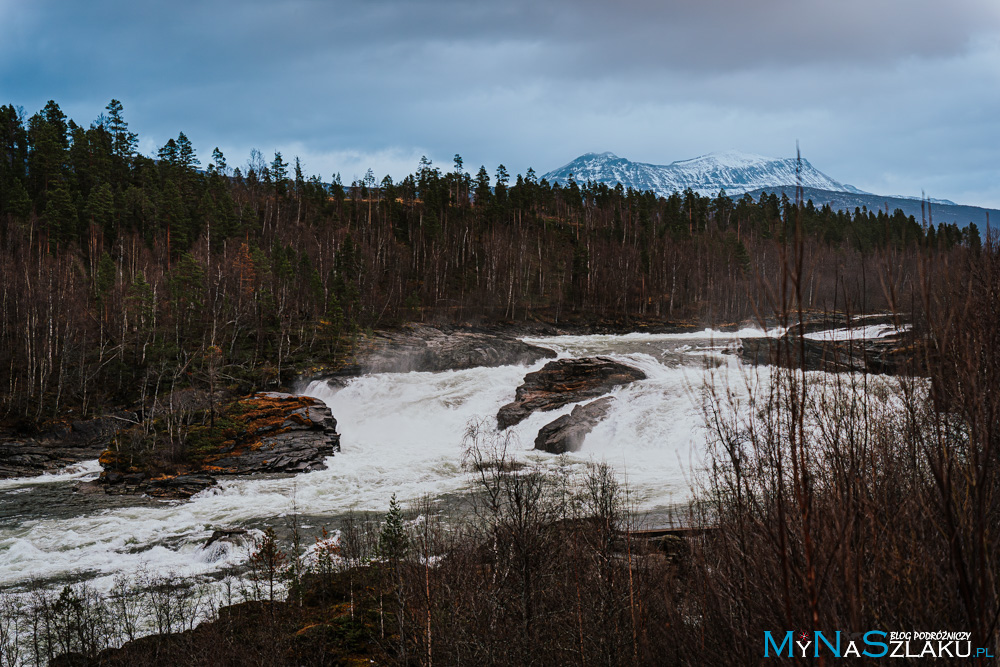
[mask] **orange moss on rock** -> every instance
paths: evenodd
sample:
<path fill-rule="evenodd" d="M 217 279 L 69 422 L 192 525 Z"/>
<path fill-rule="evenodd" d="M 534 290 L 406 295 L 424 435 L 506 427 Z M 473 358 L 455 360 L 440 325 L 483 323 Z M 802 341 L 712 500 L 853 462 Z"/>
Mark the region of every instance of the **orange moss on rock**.
<path fill-rule="evenodd" d="M 339 439 L 334 430 L 336 423 L 325 406 L 315 398 L 282 394 L 260 393 L 224 404 L 211 415 L 207 411 L 194 417 L 194 423 L 167 437 L 169 431 L 154 423 L 153 436 L 142 436 L 136 431 L 130 437 L 120 436 L 99 458 L 106 472 L 101 477 L 112 484 L 123 482 L 121 475 L 107 476 L 113 473 L 138 474 L 150 484 L 170 483 L 164 493 L 178 493 L 177 488 L 196 488 L 198 481 L 175 480 L 179 476 L 207 476 L 273 471 L 268 468 L 279 460 L 293 472 L 322 464 L 322 457 L 332 452 Z M 300 437 L 284 433 L 318 431 L 303 438 L 316 437 L 317 443 L 312 450 L 288 449 L 288 442 L 301 443 Z M 136 442 L 135 450 L 127 450 L 126 443 Z M 279 466 L 274 472 L 285 471 Z M 137 482 L 129 477 L 129 484 Z"/>

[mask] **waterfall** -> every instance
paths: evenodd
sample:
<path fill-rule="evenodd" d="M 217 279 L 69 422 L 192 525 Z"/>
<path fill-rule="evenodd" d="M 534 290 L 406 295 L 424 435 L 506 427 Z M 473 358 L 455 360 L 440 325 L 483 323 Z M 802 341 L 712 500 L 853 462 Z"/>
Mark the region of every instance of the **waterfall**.
<path fill-rule="evenodd" d="M 258 526 L 295 510 L 306 518 L 307 527 L 331 526 L 348 510 L 384 512 L 393 492 L 402 503 L 428 497 L 447 511 L 448 499 L 464 493 L 470 478 L 463 466 L 463 437 L 469 423 L 479 419 L 494 429 L 497 410 L 512 399 L 525 374 L 543 367 L 545 360 L 530 367 L 508 366 L 440 372 L 381 373 L 352 378 L 341 387 L 314 381 L 301 392 L 324 400 L 331 407 L 342 436 L 342 452 L 327 461 L 328 469 L 291 477 L 222 478 L 219 485 L 187 500 L 166 502 L 130 497 L 74 494 L 77 481 L 95 477 L 99 469 L 94 461 L 56 475 L 0 481 L 0 587 L 18 587 L 35 578 L 61 580 L 83 577 L 99 588 L 108 588 L 116 574 L 142 568 L 185 576 L 211 575 L 246 558 L 246 548 L 208 553 L 201 548 L 214 529 Z M 763 334 L 758 332 L 721 333 L 706 331 L 681 334 L 608 336 L 571 336 L 531 339 L 532 343 L 552 347 L 562 358 L 601 354 L 641 368 L 648 378 L 612 391 L 616 399 L 605 419 L 588 435 L 579 452 L 558 456 L 532 450 L 534 438 L 541 426 L 570 411 L 574 405 L 534 415 L 513 427 L 514 457 L 552 469 L 583 469 L 591 462 L 607 462 L 628 484 L 639 511 L 658 512 L 690 498 L 690 484 L 701 468 L 704 442 L 700 397 L 707 359 L 724 374 L 741 372 L 738 358 L 720 353 L 739 336 Z"/>

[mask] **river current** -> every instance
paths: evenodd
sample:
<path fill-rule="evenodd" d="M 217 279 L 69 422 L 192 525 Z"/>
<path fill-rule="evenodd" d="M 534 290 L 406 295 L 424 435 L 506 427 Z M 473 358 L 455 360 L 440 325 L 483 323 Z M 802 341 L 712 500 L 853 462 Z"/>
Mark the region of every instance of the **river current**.
<path fill-rule="evenodd" d="M 509 366 L 440 372 L 379 373 L 353 378 L 340 387 L 317 381 L 299 389 L 329 404 L 342 435 L 342 452 L 327 461 L 328 469 L 292 477 L 223 479 L 218 486 L 184 501 L 158 501 L 146 498 L 85 495 L 75 491 L 81 481 L 95 478 L 100 470 L 96 461 L 85 462 L 57 474 L 0 481 L 0 589 L 18 590 L 37 580 L 49 584 L 87 579 L 97 589 L 109 589 L 115 576 L 142 570 L 187 577 L 212 576 L 246 559 L 246 548 L 203 549 L 214 529 L 255 528 L 294 512 L 303 516 L 307 534 L 323 525 L 333 527 L 347 510 L 385 512 L 393 493 L 404 504 L 427 498 L 446 513 L 470 485 L 469 471 L 463 467 L 464 433 L 477 419 L 495 429 L 497 409 L 512 399 L 525 374 L 543 367 L 544 359 L 532 366 Z M 673 510 L 688 501 L 703 466 L 705 435 L 701 406 L 704 382 L 721 381 L 737 388 L 745 371 L 735 355 L 722 353 L 740 337 L 768 335 L 757 330 L 726 333 L 707 331 L 690 333 L 569 336 L 524 339 L 555 350 L 560 357 L 605 355 L 641 368 L 648 378 L 612 391 L 615 400 L 606 418 L 588 435 L 579 452 L 557 456 L 532 450 L 538 429 L 574 407 L 535 414 L 512 428 L 513 455 L 520 460 L 571 472 L 594 462 L 607 462 L 628 485 L 631 500 L 652 524 L 667 522 Z"/>

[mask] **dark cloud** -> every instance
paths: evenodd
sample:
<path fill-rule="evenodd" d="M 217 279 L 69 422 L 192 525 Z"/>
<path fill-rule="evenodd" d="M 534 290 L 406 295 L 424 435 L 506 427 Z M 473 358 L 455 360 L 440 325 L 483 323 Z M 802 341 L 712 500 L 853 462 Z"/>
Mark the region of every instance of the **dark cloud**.
<path fill-rule="evenodd" d="M 998 132 L 990 116 L 997 103 L 1000 8 L 994 0 L 963 0 L 947 3 L 918 0 L 675 0 L 671 2 L 570 0 L 481 3 L 454 0 L 331 2 L 325 0 L 143 3 L 112 1 L 0 0 L 0 101 L 24 105 L 30 114 L 52 97 L 81 123 L 94 118 L 112 96 L 122 100 L 148 151 L 183 129 L 204 155 L 219 144 L 236 164 L 254 147 L 302 154 L 308 167 L 327 176 L 335 170 L 361 175 L 368 166 L 401 177 L 423 153 L 446 165 L 460 151 L 469 165 L 545 171 L 589 150 L 611 150 L 633 159 L 661 163 L 728 148 L 788 156 L 798 138 L 817 167 L 866 189 L 913 187 L 902 194 L 916 194 L 927 184 L 934 195 L 1000 205 Z"/>

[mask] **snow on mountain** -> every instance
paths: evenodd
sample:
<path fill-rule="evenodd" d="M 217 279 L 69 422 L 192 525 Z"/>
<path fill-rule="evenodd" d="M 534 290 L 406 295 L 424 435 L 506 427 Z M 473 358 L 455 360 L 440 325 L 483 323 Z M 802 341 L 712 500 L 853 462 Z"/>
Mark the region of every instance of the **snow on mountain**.
<path fill-rule="evenodd" d="M 943 199 L 906 195 L 894 195 L 895 198 L 919 201 L 923 200 L 932 204 L 948 205 L 953 206 L 957 206 L 956 202 L 947 199 Z"/>
<path fill-rule="evenodd" d="M 560 168 L 543 175 L 549 182 L 567 183 L 571 175 L 576 182 L 583 183 L 589 180 L 614 185 L 618 183 L 639 190 L 652 190 L 663 197 L 690 188 L 701 195 L 714 196 L 723 188 L 730 197 L 762 188 L 797 184 L 796 158 L 772 158 L 735 151 L 726 151 L 661 165 L 633 162 L 610 153 L 587 153 Z M 869 194 L 852 186 L 839 183 L 816 169 L 807 160 L 801 159 L 801 184 L 806 187 L 857 194 Z"/>

